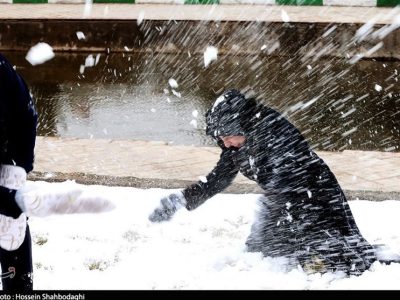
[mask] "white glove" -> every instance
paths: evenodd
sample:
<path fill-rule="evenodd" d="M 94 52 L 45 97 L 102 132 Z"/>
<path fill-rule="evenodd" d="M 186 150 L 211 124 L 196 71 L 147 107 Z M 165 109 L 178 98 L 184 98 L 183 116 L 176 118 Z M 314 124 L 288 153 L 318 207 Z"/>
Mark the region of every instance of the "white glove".
<path fill-rule="evenodd" d="M 11 217 L 0 214 L 0 248 L 10 251 L 18 249 L 23 242 L 25 238 L 27 222 L 26 215 L 22 212 L 19 217 L 15 219 Z"/>
<path fill-rule="evenodd" d="M 25 185 L 27 176 L 26 172 L 24 168 L 18 166 L 2 164 L 1 166 L 0 164 L 0 186 L 2 186 L 9 189 L 16 190 L 17 190 Z"/>
<path fill-rule="evenodd" d="M 182 192 L 178 192 L 176 193 L 170 194 L 170 195 L 161 199 L 160 202 L 159 206 L 155 209 L 149 217 L 150 222 L 160 222 L 170 220 L 177 210 L 181 208 L 186 206 L 186 200 Z"/>
<path fill-rule="evenodd" d="M 7 199 L 3 198 L 0 200 L 8 203 L 5 203 L 7 215 L 0 214 L 0 248 L 10 251 L 18 249 L 25 239 L 27 221 L 26 215 L 19 210 L 15 204 L 15 190 L 17 190 L 26 184 L 26 171 L 21 167 L 12 165 L 0 164 L 0 184 L 2 191 L 2 196 L 7 197 Z"/>

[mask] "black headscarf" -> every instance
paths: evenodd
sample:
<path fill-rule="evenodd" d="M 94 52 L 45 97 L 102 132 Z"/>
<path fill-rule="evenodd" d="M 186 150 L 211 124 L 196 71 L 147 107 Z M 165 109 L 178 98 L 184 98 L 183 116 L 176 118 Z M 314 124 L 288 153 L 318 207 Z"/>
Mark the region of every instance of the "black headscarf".
<path fill-rule="evenodd" d="M 225 91 L 222 95 L 217 98 L 212 108 L 210 108 L 206 114 L 206 134 L 218 139 L 219 136 L 236 136 L 245 135 L 247 127 L 252 115 L 255 111 L 257 105 L 255 100 L 251 98 L 247 99 L 244 95 L 237 90 L 233 89 Z"/>

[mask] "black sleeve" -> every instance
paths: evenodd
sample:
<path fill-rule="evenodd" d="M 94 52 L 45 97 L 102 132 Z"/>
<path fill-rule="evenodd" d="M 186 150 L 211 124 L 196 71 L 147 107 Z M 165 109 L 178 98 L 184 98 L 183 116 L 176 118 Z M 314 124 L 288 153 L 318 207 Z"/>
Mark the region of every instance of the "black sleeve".
<path fill-rule="evenodd" d="M 225 149 L 221 154 L 220 158 L 216 166 L 206 177 L 207 182 L 200 181 L 190 186 L 183 190 L 183 194 L 187 202 L 186 207 L 188 210 L 192 210 L 196 208 L 202 204 L 208 199 L 218 193 L 222 191 L 230 185 L 238 173 L 239 169 L 234 163 L 231 150 Z"/>
<path fill-rule="evenodd" d="M 15 164 L 24 168 L 28 172 L 33 169 L 34 153 L 34 149 L 36 137 L 37 115 L 35 107 L 27 86 L 22 77 L 14 70 L 12 66 L 5 58 L 0 55 L 0 100 L 1 136 L 2 152 L 1 163 L 8 164 Z"/>

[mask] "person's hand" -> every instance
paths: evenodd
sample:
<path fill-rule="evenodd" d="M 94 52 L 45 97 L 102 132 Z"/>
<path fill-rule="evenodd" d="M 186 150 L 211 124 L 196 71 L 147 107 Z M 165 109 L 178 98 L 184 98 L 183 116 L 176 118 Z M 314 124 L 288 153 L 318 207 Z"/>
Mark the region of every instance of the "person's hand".
<path fill-rule="evenodd" d="M 186 203 L 186 201 L 181 191 L 176 193 L 170 194 L 170 195 L 161 199 L 160 202 L 159 206 L 150 214 L 149 219 L 152 222 L 161 222 L 170 220 L 177 210 L 183 207 L 185 207 Z"/>

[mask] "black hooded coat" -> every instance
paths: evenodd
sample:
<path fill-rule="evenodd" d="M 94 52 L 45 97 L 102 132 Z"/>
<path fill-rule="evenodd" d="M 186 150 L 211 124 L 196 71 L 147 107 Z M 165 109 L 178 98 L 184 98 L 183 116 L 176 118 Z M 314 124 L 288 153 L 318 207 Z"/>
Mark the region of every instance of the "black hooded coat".
<path fill-rule="evenodd" d="M 219 161 L 214 169 L 208 174 L 206 182 L 199 181 L 183 190 L 188 209 L 193 210 L 210 198 L 230 185 L 239 171 L 249 179 L 255 181 L 265 191 L 265 195 L 259 199 L 260 208 L 255 222 L 246 243 L 249 252 L 261 252 L 266 256 L 284 256 L 292 259 L 306 268 L 328 271 L 342 270 L 350 274 L 359 274 L 370 267 L 376 259 L 375 250 L 362 236 L 357 226 L 345 196 L 336 178 L 324 161 L 311 149 L 308 143 L 295 126 L 273 109 L 257 103 L 254 99 L 247 99 L 236 90 L 229 90 L 220 97 L 206 115 L 207 123 L 207 133 L 215 138 L 222 150 Z M 246 137 L 245 144 L 239 148 L 226 148 L 218 136 L 241 135 Z"/>

